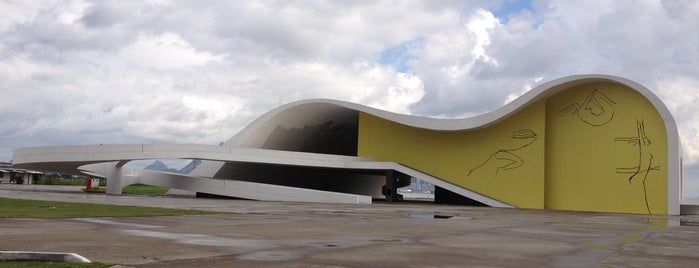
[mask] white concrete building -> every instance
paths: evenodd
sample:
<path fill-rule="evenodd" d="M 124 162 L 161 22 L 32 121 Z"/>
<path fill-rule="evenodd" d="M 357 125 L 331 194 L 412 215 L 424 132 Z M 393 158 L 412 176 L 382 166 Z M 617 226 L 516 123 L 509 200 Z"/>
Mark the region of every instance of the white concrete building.
<path fill-rule="evenodd" d="M 499 109 L 476 117 L 459 119 L 438 119 L 397 114 L 352 103 L 332 100 L 305 100 L 281 106 L 263 115 L 220 146 L 188 144 L 144 144 L 67 146 L 24 148 L 14 151 L 15 167 L 107 178 L 107 194 L 119 194 L 125 185 L 139 183 L 225 196 L 262 200 L 369 204 L 373 199 L 400 200 L 397 189 L 410 183 L 410 176 L 435 184 L 435 201 L 490 206 L 675 215 L 680 213 L 681 173 L 680 144 L 674 119 L 660 99 L 643 86 L 624 78 L 604 75 L 580 75 L 562 78 L 540 85 Z M 145 159 L 199 159 L 203 162 L 188 174 L 150 171 L 124 167 L 130 161 Z"/>
<path fill-rule="evenodd" d="M 23 169 L 13 168 L 12 163 L 6 162 L 0 162 L 0 183 L 11 183 L 32 184 L 37 183 L 43 173 L 38 171 Z"/>

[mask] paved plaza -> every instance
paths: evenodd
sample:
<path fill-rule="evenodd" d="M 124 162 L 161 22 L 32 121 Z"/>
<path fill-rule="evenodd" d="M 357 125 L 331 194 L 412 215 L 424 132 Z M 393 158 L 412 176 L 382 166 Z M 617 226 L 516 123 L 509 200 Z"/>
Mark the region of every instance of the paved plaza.
<path fill-rule="evenodd" d="M 207 199 L 178 196 L 147 196 L 84 194 L 77 187 L 20 185 L 1 184 L 0 197 L 192 209 L 234 212 L 233 214 L 194 216 L 58 219 L 0 218 L 0 250 L 56 251 L 77 253 L 93 261 L 113 263 L 131 267 L 349 267 L 503 267 L 622 267 L 626 266 L 663 267 L 690 267 L 699 263 L 699 216 L 656 216 L 457 206 L 426 203 L 375 203 L 371 205 L 348 205 Z"/>

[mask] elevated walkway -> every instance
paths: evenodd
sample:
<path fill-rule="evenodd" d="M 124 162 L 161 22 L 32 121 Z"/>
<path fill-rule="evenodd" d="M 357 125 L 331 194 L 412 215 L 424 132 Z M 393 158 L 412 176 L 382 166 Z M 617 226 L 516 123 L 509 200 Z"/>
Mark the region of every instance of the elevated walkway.
<path fill-rule="evenodd" d="M 134 183 L 142 183 L 192 191 L 257 200 L 312 202 L 364 204 L 371 203 L 371 196 L 324 191 L 261 183 L 222 179 L 163 172 L 157 172 L 124 168 L 124 164 L 132 160 L 177 158 L 206 160 L 224 162 L 249 163 L 290 166 L 377 171 L 393 171 L 424 180 L 437 186 L 487 205 L 495 207 L 512 207 L 512 205 L 460 187 L 433 176 L 393 162 L 375 162 L 367 158 L 299 152 L 203 145 L 181 144 L 132 144 L 128 145 L 95 145 L 27 148 L 15 150 L 15 166 L 75 174 L 79 173 L 108 178 L 107 193 L 119 194 L 124 186 Z"/>

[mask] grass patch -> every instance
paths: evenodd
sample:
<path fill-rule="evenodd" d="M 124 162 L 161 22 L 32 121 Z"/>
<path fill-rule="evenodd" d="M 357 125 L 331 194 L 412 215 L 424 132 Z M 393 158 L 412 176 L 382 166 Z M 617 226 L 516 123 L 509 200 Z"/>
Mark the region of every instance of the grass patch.
<path fill-rule="evenodd" d="M 166 193 L 169 189 L 170 188 L 164 187 L 155 186 L 140 184 L 132 184 L 134 185 L 129 185 L 123 188 L 122 192 L 126 194 L 132 194 L 153 195 L 162 195 Z"/>
<path fill-rule="evenodd" d="M 170 189 L 166 187 L 153 186 L 141 184 L 132 184 L 134 185 L 129 185 L 123 188 L 121 193 L 125 194 L 150 195 L 164 195 Z M 83 189 L 84 192 L 91 193 L 106 193 L 106 187 L 102 187 L 98 190 L 91 190 Z"/>
<path fill-rule="evenodd" d="M 55 176 L 42 176 L 37 184 L 46 185 L 56 185 L 77 186 L 84 186 L 86 182 L 84 179 L 66 179 L 61 177 Z"/>
<path fill-rule="evenodd" d="M 33 268 L 69 268 L 101 268 L 106 267 L 113 266 L 113 264 L 109 264 L 96 262 L 88 263 L 78 263 L 56 262 L 36 262 L 14 261 L 6 262 L 0 261 L 0 268 L 13 268 L 17 267 L 28 268 L 26 267 Z"/>
<path fill-rule="evenodd" d="M 220 214 L 229 214 L 225 212 L 218 212 L 198 210 L 182 209 L 175 209 L 148 207 L 109 205 L 98 204 L 32 200 L 18 199 L 0 198 L 0 218 L 69 218 L 92 217 L 124 217 L 147 216 L 168 216 L 191 215 Z"/>

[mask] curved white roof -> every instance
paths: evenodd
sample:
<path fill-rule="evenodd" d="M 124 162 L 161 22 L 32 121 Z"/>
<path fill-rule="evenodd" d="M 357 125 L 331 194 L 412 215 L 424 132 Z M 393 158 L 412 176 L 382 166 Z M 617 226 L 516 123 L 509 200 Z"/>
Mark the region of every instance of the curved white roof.
<path fill-rule="evenodd" d="M 281 123 L 292 118 L 302 118 L 309 115 L 322 114 L 326 111 L 332 110 L 339 111 L 343 110 L 364 112 L 384 119 L 412 127 L 443 131 L 471 130 L 489 126 L 502 120 L 533 103 L 539 100 L 556 94 L 565 89 L 579 85 L 595 82 L 606 82 L 620 84 L 632 88 L 648 99 L 655 107 L 665 121 L 668 131 L 669 137 L 677 137 L 676 126 L 674 119 L 662 101 L 648 89 L 637 83 L 621 77 L 605 75 L 590 74 L 588 75 L 577 75 L 565 77 L 542 84 L 532 89 L 513 101 L 492 112 L 487 113 L 468 118 L 452 119 L 442 119 L 393 113 L 354 103 L 336 100 L 324 99 L 313 99 L 299 101 L 280 106 L 263 115 L 242 130 L 225 143 L 231 146 L 238 146 L 244 143 L 253 136 L 260 136 L 262 129 L 265 125 L 272 125 Z"/>

